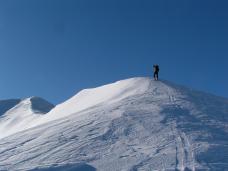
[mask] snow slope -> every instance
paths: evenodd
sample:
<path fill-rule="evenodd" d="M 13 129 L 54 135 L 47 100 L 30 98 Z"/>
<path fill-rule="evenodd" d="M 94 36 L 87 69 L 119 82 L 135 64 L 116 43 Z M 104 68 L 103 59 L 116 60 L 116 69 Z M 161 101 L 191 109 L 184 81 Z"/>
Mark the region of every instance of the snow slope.
<path fill-rule="evenodd" d="M 30 128 L 1 139 L 0 142 L 0 170 L 32 170 L 36 171 L 53 170 L 81 170 L 90 171 L 94 170 L 111 171 L 162 170 L 178 170 L 182 171 L 191 170 L 228 170 L 228 100 L 223 98 L 201 92 L 196 91 L 165 81 L 154 81 L 148 78 L 132 78 L 93 89 L 84 90 L 65 102 L 57 106 L 49 112 L 36 119 L 30 121 Z M 17 115 L 12 112 L 12 116 Z M 19 123 L 25 121 L 22 119 Z"/>
<path fill-rule="evenodd" d="M 10 135 L 17 132 L 33 127 L 33 123 L 32 122 L 39 119 L 44 114 L 50 111 L 54 106 L 48 102 L 38 97 L 33 97 L 22 100 L 8 100 L 4 101 L 4 103 L 6 107 L 0 107 L 0 109 L 4 109 L 0 118 L 0 138 L 2 138 Z M 1 101 L 0 104 L 1 106 Z"/>
<path fill-rule="evenodd" d="M 106 85 L 96 88 L 90 89 L 86 89 L 81 91 L 77 94 L 65 102 L 59 105 L 58 105 L 44 117 L 38 121 L 34 122 L 34 126 L 37 125 L 41 124 L 67 116 L 71 114 L 81 112 L 79 111 L 87 110 L 96 106 L 103 106 L 117 102 L 130 96 L 144 93 L 148 88 L 150 81 L 145 79 L 142 83 L 140 78 L 136 78 L 134 79 L 130 79 L 123 81 L 119 81 L 115 83 Z"/>

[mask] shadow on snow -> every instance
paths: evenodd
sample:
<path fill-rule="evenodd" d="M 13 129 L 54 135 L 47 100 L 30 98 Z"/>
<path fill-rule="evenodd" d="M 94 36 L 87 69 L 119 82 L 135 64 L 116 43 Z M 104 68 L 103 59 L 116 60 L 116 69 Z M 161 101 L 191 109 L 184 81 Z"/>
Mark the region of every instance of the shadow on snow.
<path fill-rule="evenodd" d="M 31 171 L 95 171 L 97 170 L 93 167 L 87 164 L 81 163 L 83 164 L 68 164 L 60 166 L 51 166 L 44 168 L 38 168 L 30 170 Z"/>

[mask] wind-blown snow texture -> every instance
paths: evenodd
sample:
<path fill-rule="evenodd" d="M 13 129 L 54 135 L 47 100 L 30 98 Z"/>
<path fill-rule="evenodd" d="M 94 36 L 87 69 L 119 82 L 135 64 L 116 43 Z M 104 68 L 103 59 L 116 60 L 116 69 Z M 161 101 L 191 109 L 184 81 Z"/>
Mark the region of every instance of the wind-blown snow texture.
<path fill-rule="evenodd" d="M 220 97 L 196 91 L 183 87 L 175 85 L 166 81 L 154 81 L 148 78 L 132 78 L 97 88 L 84 90 L 79 93 L 67 101 L 57 106 L 48 113 L 39 115 L 34 118 L 35 112 L 23 112 L 28 101 L 22 101 L 12 109 L 3 114 L 0 120 L 0 128 L 7 122 L 6 116 L 9 117 L 22 116 L 22 118 L 7 127 L 13 131 L 0 139 L 0 170 L 31 170 L 36 171 L 59 170 L 71 170 L 92 171 L 96 170 L 109 171 L 116 171 L 127 170 L 131 171 L 142 170 L 146 171 L 153 170 L 176 170 L 185 171 L 190 170 L 194 171 L 199 170 L 228 170 L 228 100 Z M 14 127 L 28 122 L 25 120 L 29 118 L 29 129 L 25 127 L 17 132 Z M 0 134 L 4 134 L 5 129 L 0 129 Z M 29 111 L 30 107 L 24 111 Z"/>

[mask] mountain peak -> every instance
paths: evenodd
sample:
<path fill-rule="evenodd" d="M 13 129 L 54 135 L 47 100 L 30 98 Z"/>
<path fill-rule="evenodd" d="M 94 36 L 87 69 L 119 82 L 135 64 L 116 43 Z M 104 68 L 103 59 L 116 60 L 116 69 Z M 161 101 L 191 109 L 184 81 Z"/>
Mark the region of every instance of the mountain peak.
<path fill-rule="evenodd" d="M 41 113 L 45 114 L 47 113 L 55 107 L 54 105 L 42 98 L 34 96 L 31 97 L 26 100 L 29 100 L 30 101 L 32 110 L 36 113 Z"/>
<path fill-rule="evenodd" d="M 43 116 L 47 113 L 52 109 L 54 108 L 54 105 L 39 97 L 33 97 L 35 96 L 20 100 L 14 100 L 0 101 L 0 109 L 3 113 L 1 118 L 0 121 L 0 129 L 1 135 L 0 133 L 0 138 L 7 136 L 19 131 L 22 131 L 29 128 L 33 126 L 33 122 L 36 123 L 36 120 Z M 5 107 L 1 107 L 1 105 L 5 105 Z"/>
<path fill-rule="evenodd" d="M 227 143 L 228 139 L 228 101 L 226 99 L 180 86 L 167 81 L 155 81 L 149 78 L 139 77 L 118 81 L 114 83 L 95 88 L 83 90 L 65 102 L 56 106 L 53 110 L 44 115 L 33 114 L 34 112 L 30 110 L 22 116 L 21 114 L 28 108 L 27 104 L 35 106 L 33 110 L 38 109 L 43 99 L 34 97 L 26 99 L 20 103 L 20 110 L 14 108 L 17 112 L 17 118 L 14 112 L 11 121 L 2 131 L 0 128 L 0 136 L 11 129 L 10 136 L 1 139 L 0 149 L 0 159 L 1 163 L 0 170 L 30 170 L 42 167 L 46 170 L 57 169 L 63 167 L 68 167 L 69 163 L 76 166 L 82 161 L 87 164 L 98 170 L 182 170 L 226 170 L 228 165 L 227 157 L 228 153 Z M 2 123 L 3 125 L 9 121 L 8 117 Z M 11 128 L 16 122 L 18 123 L 16 127 Z M 22 122 L 19 117 L 23 117 Z"/>

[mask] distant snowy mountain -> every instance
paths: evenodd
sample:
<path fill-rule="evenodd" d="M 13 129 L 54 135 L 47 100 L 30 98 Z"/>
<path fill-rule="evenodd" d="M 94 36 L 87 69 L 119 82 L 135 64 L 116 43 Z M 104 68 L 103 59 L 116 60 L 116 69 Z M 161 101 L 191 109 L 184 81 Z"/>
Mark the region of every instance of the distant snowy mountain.
<path fill-rule="evenodd" d="M 22 100 L 18 99 L 11 99 L 9 100 L 0 100 L 0 117 L 2 115 L 10 109 L 14 107 L 16 105 Z"/>
<path fill-rule="evenodd" d="M 32 122 L 33 122 L 38 119 L 44 114 L 48 113 L 48 112 L 55 106 L 44 100 L 38 97 L 33 97 L 22 100 L 10 100 L 0 101 L 0 110 L 2 110 L 2 114 L 0 118 L 0 138 L 2 138 L 10 135 L 19 131 L 20 131 L 33 127 Z"/>
<path fill-rule="evenodd" d="M 0 120 L 0 170 L 22 170 L 45 171 L 49 170 L 100 171 L 132 171 L 141 170 L 145 171 L 166 170 L 172 171 L 176 170 L 185 171 L 190 170 L 194 171 L 199 170 L 219 170 L 223 171 L 228 170 L 228 100 L 224 98 L 197 91 L 187 88 L 165 81 L 154 81 L 148 78 L 133 78 L 96 88 L 83 90 L 65 102 L 55 107 L 42 99 L 30 98 L 20 101 L 15 101 L 9 105 L 6 102 L 6 107 L 2 106 L 0 100 L 0 111 L 2 112 Z"/>

